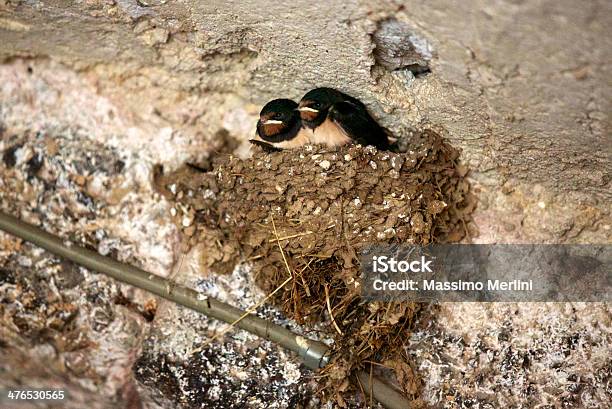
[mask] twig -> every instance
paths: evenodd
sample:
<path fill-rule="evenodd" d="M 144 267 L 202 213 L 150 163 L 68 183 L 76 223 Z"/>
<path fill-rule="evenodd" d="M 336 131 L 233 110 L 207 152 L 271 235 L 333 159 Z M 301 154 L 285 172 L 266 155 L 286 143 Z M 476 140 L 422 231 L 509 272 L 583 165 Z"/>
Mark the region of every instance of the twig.
<path fill-rule="evenodd" d="M 367 396 L 364 389 L 362 384 L 358 376 L 355 376 L 356 379 L 361 392 L 363 394 L 363 398 L 364 404 L 367 400 Z"/>
<path fill-rule="evenodd" d="M 370 407 L 374 406 L 373 405 L 373 385 L 372 381 L 373 373 L 373 367 L 371 364 L 369 374 L 369 381 L 370 389 L 369 393 L 370 397 Z"/>
<path fill-rule="evenodd" d="M 312 231 L 307 231 L 305 232 L 299 233 L 288 236 L 287 236 L 280 238 L 269 239 L 269 241 L 270 243 L 276 241 L 287 240 L 293 238 L 295 238 L 315 233 Z"/>
<path fill-rule="evenodd" d="M 220 332 L 216 334 L 211 338 L 193 351 L 194 352 L 198 352 L 211 343 L 227 333 L 237 324 L 242 320 L 251 314 L 273 296 L 289 282 L 294 277 L 289 277 L 273 291 L 269 294 L 263 299 L 259 302 L 245 311 L 241 316 L 231 323 L 225 328 Z"/>
<path fill-rule="evenodd" d="M 324 285 L 324 289 L 325 291 L 327 308 L 330 316 L 331 321 L 333 325 L 337 332 L 341 335 L 343 335 L 343 333 L 340 329 L 335 320 L 333 315 L 330 302 L 329 293 L 327 285 Z"/>
<path fill-rule="evenodd" d="M 381 363 L 376 362 L 368 360 L 364 360 L 363 362 L 368 363 L 372 365 L 375 365 L 383 367 L 388 369 L 392 369 L 392 368 L 388 366 Z"/>
<path fill-rule="evenodd" d="M 245 311 L 241 316 L 231 323 L 225 328 L 220 332 L 216 334 L 206 342 L 199 347 L 194 350 L 194 352 L 199 352 L 203 348 L 227 333 L 238 323 L 246 317 L 253 313 L 257 309 L 273 296 L 289 282 L 293 279 L 293 276 L 286 259 L 279 240 L 277 231 L 274 222 L 273 216 L 271 214 L 274 233 L 280 250 L 288 272 L 289 276 L 285 281 L 263 299 L 259 302 Z"/>
<path fill-rule="evenodd" d="M 311 258 L 304 268 L 302 269 L 298 275 L 300 278 L 304 286 L 304 290 L 305 290 L 307 296 L 310 297 L 311 295 L 309 288 L 304 277 L 302 273 L 308 268 L 314 259 L 315 258 Z"/>
<path fill-rule="evenodd" d="M 181 271 L 183 262 L 186 255 L 186 253 L 182 251 L 181 253 L 181 257 L 179 261 L 178 269 L 176 271 L 177 275 Z"/>
<path fill-rule="evenodd" d="M 289 276 L 293 276 L 291 270 L 289 266 L 283 250 L 279 240 L 278 237 L 278 233 L 275 224 L 273 214 L 271 213 L 270 215 L 274 233 L 276 237 L 276 241 L 278 245 L 280 251 L 287 270 Z"/>

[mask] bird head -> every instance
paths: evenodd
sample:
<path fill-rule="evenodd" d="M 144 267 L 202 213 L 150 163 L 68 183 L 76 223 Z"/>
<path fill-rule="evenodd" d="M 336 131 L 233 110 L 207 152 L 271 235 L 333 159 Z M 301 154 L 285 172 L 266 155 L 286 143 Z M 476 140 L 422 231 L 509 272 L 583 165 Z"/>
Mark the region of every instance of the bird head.
<path fill-rule="evenodd" d="M 319 125 L 324 121 L 331 106 L 335 103 L 343 100 L 342 95 L 340 92 L 330 88 L 317 88 L 306 93 L 299 103 L 297 110 L 303 123 L 308 127 L 313 128 Z"/>
<path fill-rule="evenodd" d="M 292 100 L 286 99 L 276 99 L 267 103 L 262 109 L 260 113 L 260 117 L 257 123 L 257 133 L 264 141 L 273 142 L 278 142 L 282 134 L 290 130 L 299 120 L 299 115 L 297 111 L 298 104 Z"/>

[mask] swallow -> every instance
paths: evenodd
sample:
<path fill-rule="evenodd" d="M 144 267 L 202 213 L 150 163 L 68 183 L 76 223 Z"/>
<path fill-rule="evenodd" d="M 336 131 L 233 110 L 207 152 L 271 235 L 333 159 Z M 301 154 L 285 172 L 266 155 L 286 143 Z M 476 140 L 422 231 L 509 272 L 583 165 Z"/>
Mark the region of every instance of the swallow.
<path fill-rule="evenodd" d="M 389 143 L 387 131 L 374 120 L 363 103 L 357 99 L 332 88 L 317 88 L 306 93 L 299 103 L 298 108 L 302 125 L 312 131 L 311 142 L 315 144 L 324 144 L 328 146 L 339 146 L 351 143 L 358 143 L 365 146 L 372 145 L 381 150 L 389 150 Z"/>
<path fill-rule="evenodd" d="M 312 131 L 302 126 L 300 115 L 297 109 L 298 105 L 295 101 L 288 99 L 276 99 L 267 103 L 262 109 L 260 113 L 260 117 L 257 123 L 256 138 L 250 142 L 263 147 L 267 150 L 274 150 L 296 148 L 304 145 L 310 143 Z M 268 145 L 268 149 L 264 145 Z"/>

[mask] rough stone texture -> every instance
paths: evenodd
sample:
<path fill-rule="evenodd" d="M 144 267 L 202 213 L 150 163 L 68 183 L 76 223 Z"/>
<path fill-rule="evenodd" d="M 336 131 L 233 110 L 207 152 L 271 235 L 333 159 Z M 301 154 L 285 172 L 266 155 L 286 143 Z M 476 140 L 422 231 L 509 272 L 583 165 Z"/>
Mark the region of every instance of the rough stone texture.
<path fill-rule="evenodd" d="M 4 155 L 8 136 L 29 134 L 30 144 L 37 144 L 36 131 L 58 140 L 60 134 L 78 135 L 78 141 L 91 141 L 114 151 L 117 158 L 135 158 L 118 185 L 134 190 L 108 206 L 113 212 L 82 220 L 58 213 L 43 227 L 66 233 L 76 233 L 93 220 L 105 222 L 109 238 L 116 238 L 118 255 L 168 276 L 181 251 L 171 230 L 169 220 L 164 202 L 157 203 L 150 189 L 151 165 L 159 162 L 174 168 L 185 161 L 202 162 L 221 144 L 214 136 L 223 128 L 241 142 L 253 134 L 257 111 L 269 98 L 282 96 L 298 98 L 312 86 L 332 85 L 363 99 L 377 117 L 408 145 L 412 128 L 434 127 L 464 149 L 463 160 L 469 165 L 480 203 L 474 218 L 480 230 L 479 242 L 610 242 L 611 98 L 612 3 L 602 0 L 578 4 L 570 1 L 473 1 L 460 7 L 454 2 L 330 1 L 324 8 L 313 2 L 298 1 L 285 5 L 261 0 L 228 2 L 163 2 L 110 1 L 0 1 L 0 136 Z M 531 406 L 533 399 L 519 392 L 523 385 L 500 382 L 503 374 L 518 374 L 506 365 L 495 366 L 495 358 L 482 364 L 487 370 L 480 382 L 469 362 L 479 350 L 471 340 L 488 337 L 508 326 L 510 336 L 485 342 L 487 353 L 502 356 L 510 348 L 526 354 L 534 344 L 548 343 L 536 366 L 518 369 L 528 378 L 539 377 L 533 396 L 562 405 L 560 386 L 584 385 L 592 398 L 581 398 L 574 406 L 600 407 L 610 398 L 610 314 L 608 305 L 590 304 L 573 309 L 569 304 L 519 305 L 519 315 L 508 314 L 515 307 L 502 304 L 443 304 L 430 331 L 437 359 L 415 356 L 425 381 L 424 397 L 428 402 L 467 406 L 466 399 L 489 387 L 502 395 L 496 403 L 484 395 L 478 398 L 496 407 L 513 396 L 515 406 Z M 116 369 L 90 406 L 106 407 L 120 389 L 130 396 L 130 346 L 110 367 L 102 354 L 91 352 L 90 362 L 103 373 Z M 19 162 L 21 173 L 3 176 L 1 207 L 20 202 L 22 218 L 41 218 L 42 209 L 26 205 L 38 183 L 27 178 L 28 163 Z M 391 36 L 382 36 L 388 47 L 374 51 L 376 29 L 412 34 L 410 53 Z M 568 350 L 563 372 L 550 363 L 565 350 L 555 340 L 585 332 L 577 348 Z M 16 368 L 21 357 L 56 356 L 43 348 L 43 352 L 1 354 L 3 367 Z M 415 70 L 411 57 L 428 66 L 429 73 Z M 2 267 L 15 248 L 3 248 Z M 22 183 L 23 191 L 15 191 L 6 181 Z M 432 375 L 446 369 L 453 368 L 446 378 Z M 42 363 L 22 373 L 41 372 Z M 74 161 L 67 153 L 61 154 L 67 164 Z M 132 296 L 141 306 L 146 296 Z"/>
<path fill-rule="evenodd" d="M 363 99 L 382 122 L 402 138 L 414 127 L 438 127 L 464 150 L 464 158 L 473 170 L 472 176 L 483 184 L 483 194 L 497 204 L 483 213 L 483 232 L 493 228 L 490 219 L 511 211 L 497 193 L 507 180 L 518 183 L 517 192 L 540 184 L 543 191 L 604 211 L 597 217 L 581 219 L 577 229 L 599 229 L 600 240 L 609 235 L 609 211 L 605 205 L 610 197 L 610 95 L 612 91 L 610 60 L 612 42 L 607 29 L 612 23 L 612 7 L 608 1 L 594 1 L 577 9 L 571 1 L 500 1 L 493 4 L 477 0 L 461 8 L 442 0 L 423 5 L 415 2 L 327 2 L 325 7 L 305 1 L 267 6 L 261 0 L 232 2 L 220 6 L 215 3 L 156 2 L 150 8 L 135 1 L 89 1 L 77 6 L 67 2 L 5 2 L 0 15 L 0 57 L 9 62 L 20 56 L 48 65 L 48 58 L 74 70 L 153 138 L 152 142 L 173 140 L 172 149 L 182 150 L 181 144 L 196 144 L 185 155 L 198 160 L 214 147 L 213 135 L 222 127 L 242 141 L 252 134 L 257 109 L 270 98 L 281 96 L 297 98 L 316 84 L 339 87 Z M 415 49 L 432 72 L 415 78 L 409 68 Z M 524 207 L 519 218 L 531 225 L 532 206 L 539 201 L 531 195 L 524 195 L 517 201 Z M 562 240 L 564 228 L 520 236 L 528 240 Z M 405 63 L 389 64 L 373 58 L 382 54 L 399 55 Z M 394 33 L 412 33 L 408 42 L 398 40 Z M 184 155 L 170 155 L 166 160 L 176 164 Z M 165 140 L 152 137 L 165 129 Z"/>
<path fill-rule="evenodd" d="M 610 308 L 604 304 L 574 303 L 443 303 L 435 312 L 434 322 L 424 317 L 423 327 L 413 335 L 406 352 L 418 362 L 419 372 L 429 377 L 422 391 L 422 399 L 432 403 L 446 402 L 446 407 L 504 408 L 508 407 L 569 408 L 604 408 L 611 397 L 612 361 L 610 357 Z"/>
<path fill-rule="evenodd" d="M 308 370 L 286 351 L 245 331 L 227 331 L 229 326 L 171 303 L 165 303 L 157 314 L 153 325 L 142 345 L 142 350 L 134 364 L 133 371 L 146 406 L 176 407 L 177 401 L 190 408 L 222 408 L 241 407 L 264 408 L 270 403 L 279 408 L 304 407 L 317 407 L 321 403 L 314 395 L 313 391 L 317 386 Z M 173 275 L 174 280 L 197 290 L 204 296 L 213 296 L 245 310 L 259 302 L 265 295 L 254 283 L 254 277 L 248 265 L 238 265 L 230 275 L 219 275 L 209 274 L 203 277 L 202 248 L 196 247 L 182 258 Z M 256 309 L 259 315 L 304 335 L 303 329 L 282 316 L 276 308 L 267 305 Z"/>

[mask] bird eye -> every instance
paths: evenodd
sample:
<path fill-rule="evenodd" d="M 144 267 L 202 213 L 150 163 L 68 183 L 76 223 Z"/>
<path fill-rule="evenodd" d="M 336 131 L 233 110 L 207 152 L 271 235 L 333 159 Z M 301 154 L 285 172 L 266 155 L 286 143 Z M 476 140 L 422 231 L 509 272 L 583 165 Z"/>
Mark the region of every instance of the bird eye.
<path fill-rule="evenodd" d="M 280 120 L 282 117 L 283 116 L 279 113 L 275 113 L 272 118 L 272 119 L 276 120 Z"/>
<path fill-rule="evenodd" d="M 317 102 L 314 102 L 312 105 L 313 108 L 317 109 L 321 108 L 321 103 Z"/>

